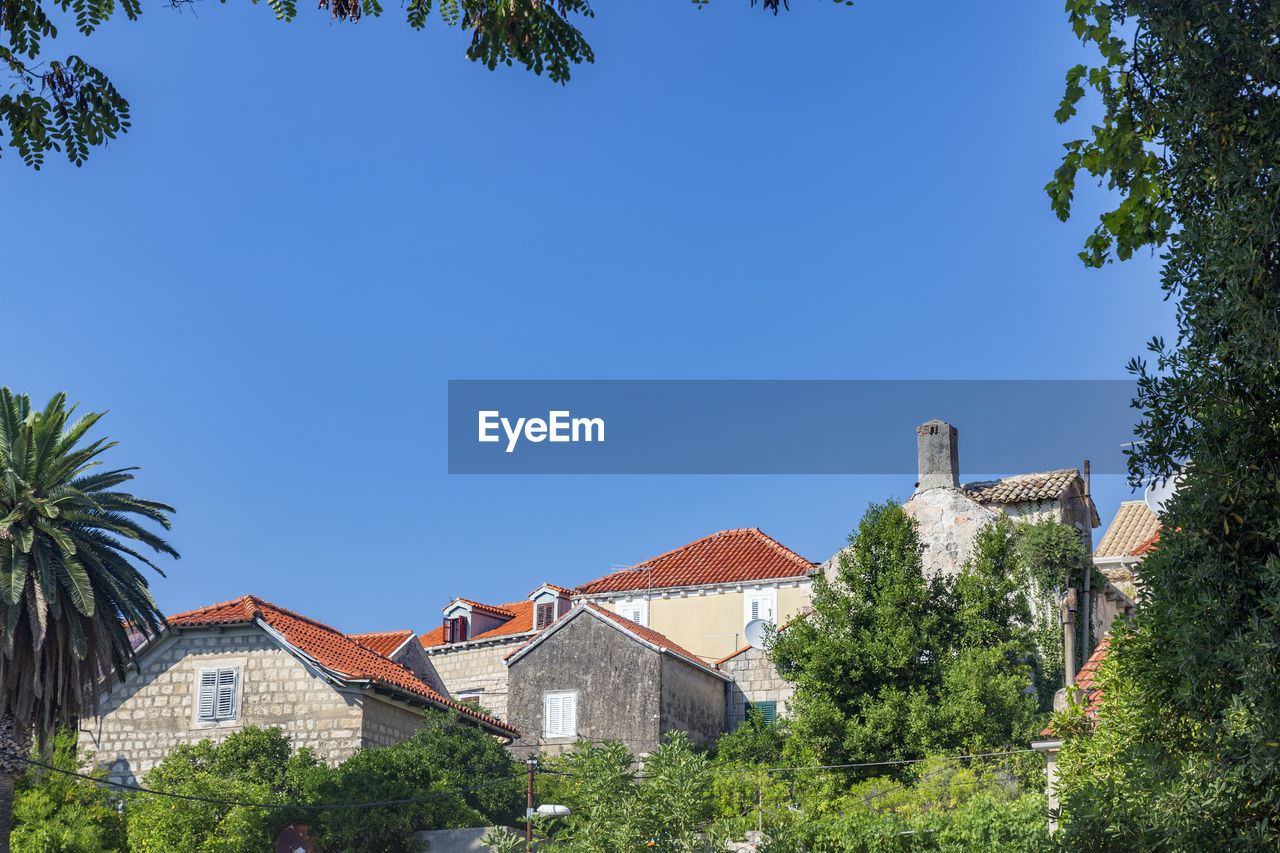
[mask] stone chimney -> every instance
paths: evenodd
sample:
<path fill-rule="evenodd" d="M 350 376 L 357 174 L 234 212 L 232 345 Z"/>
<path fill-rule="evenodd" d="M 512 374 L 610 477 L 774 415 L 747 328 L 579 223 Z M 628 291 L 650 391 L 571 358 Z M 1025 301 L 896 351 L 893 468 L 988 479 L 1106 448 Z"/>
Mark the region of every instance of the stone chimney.
<path fill-rule="evenodd" d="M 942 487 L 959 489 L 958 471 L 957 428 L 935 418 L 917 427 L 918 473 L 917 493 Z"/>

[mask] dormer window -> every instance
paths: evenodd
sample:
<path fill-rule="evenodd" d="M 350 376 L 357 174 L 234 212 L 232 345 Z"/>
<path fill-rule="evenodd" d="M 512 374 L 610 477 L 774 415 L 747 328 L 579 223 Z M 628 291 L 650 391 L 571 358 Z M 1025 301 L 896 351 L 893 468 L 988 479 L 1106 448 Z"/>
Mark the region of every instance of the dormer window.
<path fill-rule="evenodd" d="M 449 618 L 445 617 L 443 624 L 443 639 L 446 644 L 466 642 L 468 635 L 468 621 L 466 615 Z"/>
<path fill-rule="evenodd" d="M 556 615 L 556 601 L 550 601 L 536 604 L 536 611 L 535 630 L 541 630 L 549 626 L 555 621 Z"/>

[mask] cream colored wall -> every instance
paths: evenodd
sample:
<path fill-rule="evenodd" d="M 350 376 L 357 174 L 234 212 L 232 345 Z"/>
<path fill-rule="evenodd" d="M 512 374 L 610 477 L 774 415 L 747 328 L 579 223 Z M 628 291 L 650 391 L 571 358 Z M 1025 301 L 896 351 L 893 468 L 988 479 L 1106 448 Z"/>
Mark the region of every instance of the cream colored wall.
<path fill-rule="evenodd" d="M 735 652 L 746 644 L 743 636 L 746 592 L 739 589 L 721 591 L 709 590 L 704 594 L 664 597 L 659 592 L 650 597 L 647 626 L 667 636 L 673 641 L 708 662 L 713 662 Z M 800 585 L 776 588 L 776 622 L 781 625 L 800 612 L 809 604 L 811 582 L 806 579 Z M 598 602 L 603 608 L 616 612 L 616 599 Z"/>

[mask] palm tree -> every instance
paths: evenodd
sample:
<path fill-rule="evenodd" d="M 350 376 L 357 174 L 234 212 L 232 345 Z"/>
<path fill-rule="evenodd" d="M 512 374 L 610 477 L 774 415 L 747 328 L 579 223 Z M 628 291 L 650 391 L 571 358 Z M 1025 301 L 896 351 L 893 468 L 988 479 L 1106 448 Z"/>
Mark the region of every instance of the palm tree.
<path fill-rule="evenodd" d="M 33 737 L 41 740 L 59 726 L 71 724 L 82 714 L 97 712 L 98 681 L 105 673 L 122 673 L 133 658 L 130 629 L 151 636 L 165 624 L 137 564 L 144 564 L 163 574 L 136 546 L 179 557 L 165 540 L 140 526 L 135 519 L 149 520 L 168 530 L 171 507 L 114 490 L 133 478 L 133 468 L 93 470 L 103 464 L 96 458 L 116 444 L 104 438 L 76 446 L 104 413 L 89 413 L 67 426 L 75 407 L 66 408 L 66 394 L 57 393 L 42 411 L 33 410 L 29 398 L 0 388 L 0 648 L 0 853 L 8 853 L 14 783 L 24 774 Z"/>

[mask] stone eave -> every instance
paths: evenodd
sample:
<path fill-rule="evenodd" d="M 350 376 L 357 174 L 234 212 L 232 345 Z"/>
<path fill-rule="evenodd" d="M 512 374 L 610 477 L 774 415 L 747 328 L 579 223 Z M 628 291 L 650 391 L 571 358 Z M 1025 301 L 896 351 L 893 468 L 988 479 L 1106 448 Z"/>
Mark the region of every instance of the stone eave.
<path fill-rule="evenodd" d="M 421 647 L 429 654 L 436 654 L 475 649 L 490 645 L 499 645 L 517 640 L 524 641 L 538 633 L 535 629 L 525 632 L 501 635 L 496 637 L 473 639 L 457 643 L 444 643 L 437 645 Z"/>

